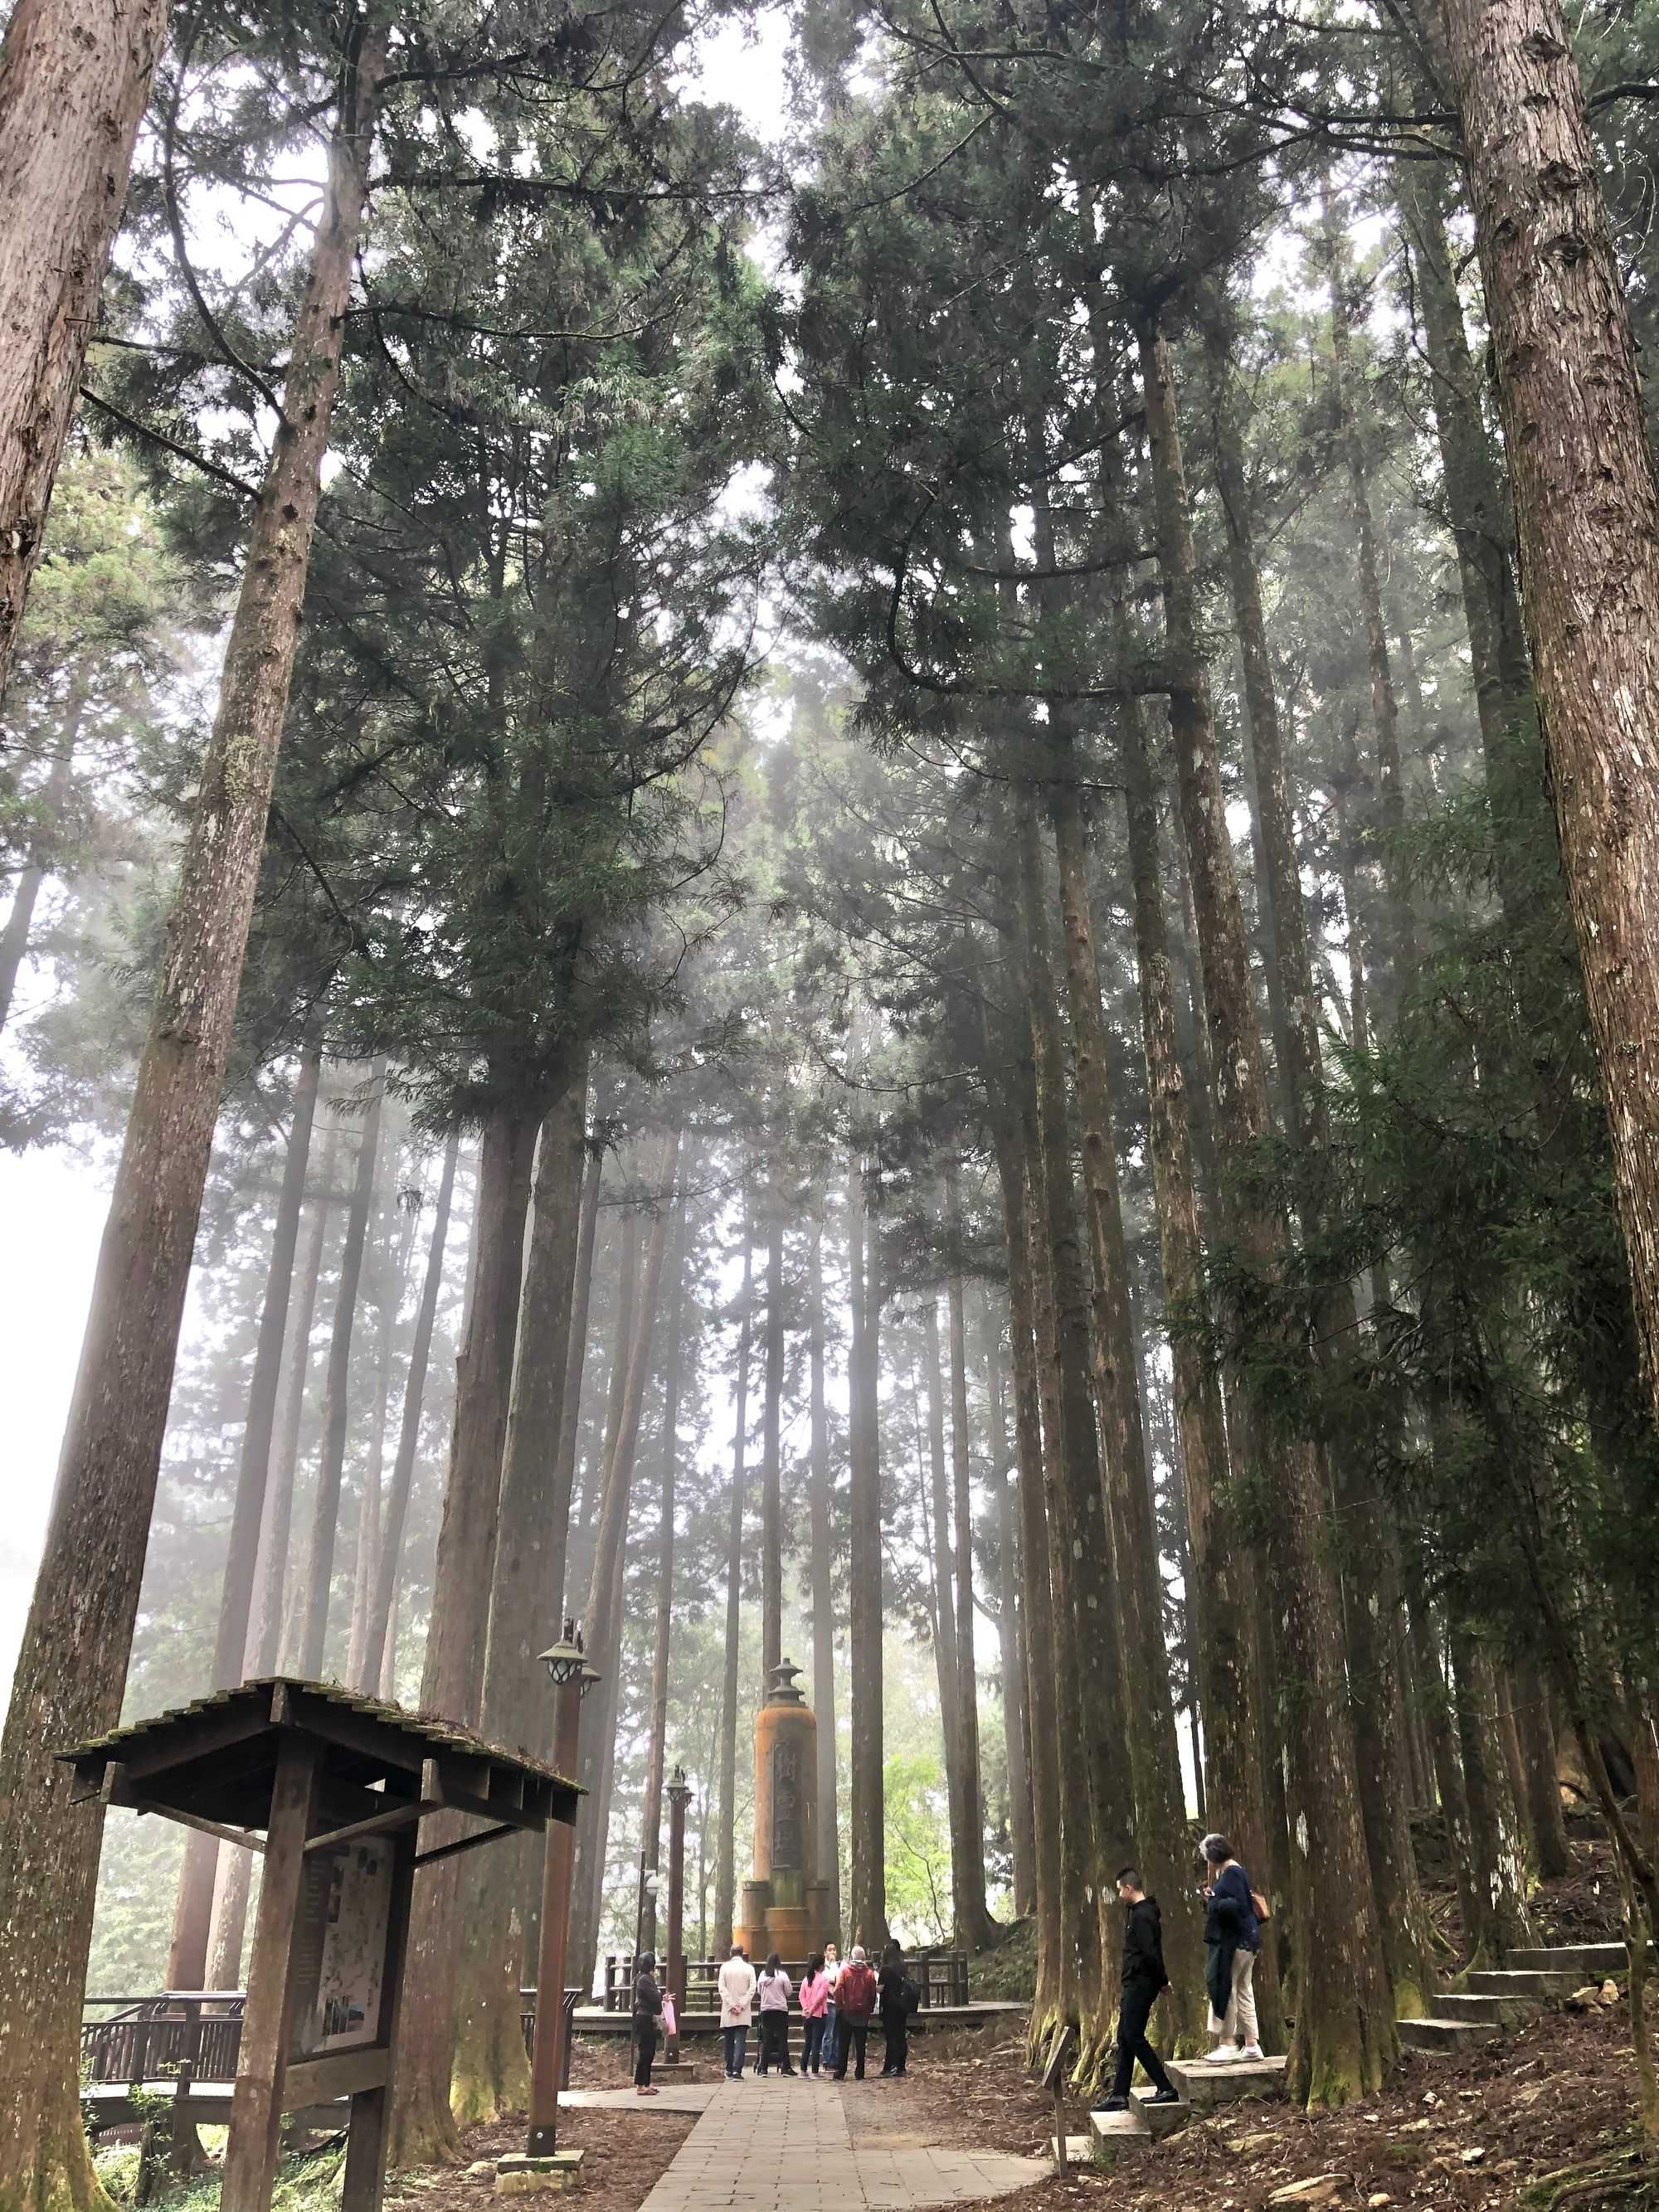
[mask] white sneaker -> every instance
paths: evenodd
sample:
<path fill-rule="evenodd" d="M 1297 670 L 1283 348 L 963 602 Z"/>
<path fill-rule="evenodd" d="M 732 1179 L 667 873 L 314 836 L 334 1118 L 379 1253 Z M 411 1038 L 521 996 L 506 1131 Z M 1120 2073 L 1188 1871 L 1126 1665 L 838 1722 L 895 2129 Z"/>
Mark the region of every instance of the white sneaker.
<path fill-rule="evenodd" d="M 1206 2055 L 1203 2063 L 1214 2065 L 1235 2063 L 1236 2055 L 1235 2047 L 1224 2045 L 1219 2045 Z"/>
<path fill-rule="evenodd" d="M 1240 2062 L 1262 2062 L 1265 2055 L 1260 2045 L 1253 2043 L 1243 2047 L 1237 2054 Z"/>

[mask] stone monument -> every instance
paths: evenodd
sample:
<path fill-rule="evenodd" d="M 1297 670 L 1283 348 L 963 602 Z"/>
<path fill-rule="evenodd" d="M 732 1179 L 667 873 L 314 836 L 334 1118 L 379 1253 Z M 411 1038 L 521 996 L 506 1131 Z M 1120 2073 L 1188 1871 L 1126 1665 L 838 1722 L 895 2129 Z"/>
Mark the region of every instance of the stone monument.
<path fill-rule="evenodd" d="M 801 1670 L 787 1659 L 773 1669 L 766 1698 L 757 1718 L 755 1739 L 755 1838 L 752 1876 L 743 1885 L 743 1939 L 751 1963 L 760 1964 L 775 1949 L 784 1960 L 803 1961 L 834 1932 L 824 1926 L 829 1885 L 816 1879 L 817 1835 L 816 1720 L 795 1680 Z"/>

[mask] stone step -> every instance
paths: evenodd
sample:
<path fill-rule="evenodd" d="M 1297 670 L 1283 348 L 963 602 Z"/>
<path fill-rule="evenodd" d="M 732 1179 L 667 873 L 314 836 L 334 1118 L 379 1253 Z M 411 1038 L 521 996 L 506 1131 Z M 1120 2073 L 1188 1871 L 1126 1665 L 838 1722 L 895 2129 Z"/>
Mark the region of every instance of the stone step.
<path fill-rule="evenodd" d="M 1557 1972 L 1571 1975 L 1578 1984 L 1593 1976 L 1598 1979 L 1623 1977 L 1629 1970 L 1629 1952 L 1623 1941 L 1542 1948 L 1516 1948 L 1505 1953 L 1505 1965 L 1511 1970 L 1534 1972 Z"/>
<path fill-rule="evenodd" d="M 1508 1997 L 1522 1997 L 1547 2002 L 1571 1995 L 1585 1979 L 1582 1972 L 1509 1968 L 1471 1970 L 1463 1978 L 1469 1994 Z"/>
<path fill-rule="evenodd" d="M 1541 2008 L 1540 2000 L 1520 1996 L 1504 1996 L 1468 1992 L 1445 1992 L 1435 1996 L 1436 2017 L 1512 2027 L 1536 2015 Z"/>
<path fill-rule="evenodd" d="M 1501 2037 L 1501 2026 L 1497 2022 L 1453 2017 L 1426 2017 L 1398 2021 L 1397 2030 L 1401 2044 L 1408 2048 L 1434 2051 L 1454 2051 L 1497 2041 Z"/>
<path fill-rule="evenodd" d="M 1132 2094 L 1133 2100 L 1139 2104 L 1141 2116 L 1154 2139 L 1160 2140 L 1185 2127 L 1194 2118 L 1193 2106 L 1187 2099 L 1174 2104 L 1159 2104 L 1152 2101 L 1155 2093 L 1149 2085 L 1134 2090 Z"/>
<path fill-rule="evenodd" d="M 1252 2062 L 1236 2062 L 1216 2067 L 1201 2061 L 1166 2061 L 1166 2069 L 1182 2096 L 1201 2112 L 1241 2100 L 1282 2095 L 1286 2060 L 1282 2055 Z"/>
<path fill-rule="evenodd" d="M 1132 2101 L 1131 2108 L 1121 2112 L 1091 2110 L 1089 2115 L 1092 2160 L 1097 2167 L 1110 2169 L 1121 2152 L 1148 2143 L 1152 2139 L 1148 2118 L 1139 2108 L 1137 2101 Z"/>
<path fill-rule="evenodd" d="M 1066 2164 L 1075 2166 L 1087 2165 L 1092 2161 L 1097 2147 L 1095 2136 L 1073 2136 L 1068 2134 L 1065 2139 L 1065 2152 Z M 1048 2154 L 1058 2166 L 1060 2161 L 1060 2148 L 1058 2139 L 1052 2136 L 1048 2138 Z"/>

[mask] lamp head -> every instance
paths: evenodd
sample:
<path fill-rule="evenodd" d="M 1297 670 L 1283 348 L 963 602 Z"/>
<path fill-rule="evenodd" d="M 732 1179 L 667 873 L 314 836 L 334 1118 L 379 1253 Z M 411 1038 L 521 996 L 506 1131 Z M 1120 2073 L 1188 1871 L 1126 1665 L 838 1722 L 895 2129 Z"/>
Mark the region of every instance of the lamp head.
<path fill-rule="evenodd" d="M 555 1687 L 563 1687 L 580 1680 L 586 1689 L 585 1677 L 590 1673 L 584 1653 L 582 1636 L 573 1618 L 566 1617 L 562 1639 L 539 1656 Z"/>

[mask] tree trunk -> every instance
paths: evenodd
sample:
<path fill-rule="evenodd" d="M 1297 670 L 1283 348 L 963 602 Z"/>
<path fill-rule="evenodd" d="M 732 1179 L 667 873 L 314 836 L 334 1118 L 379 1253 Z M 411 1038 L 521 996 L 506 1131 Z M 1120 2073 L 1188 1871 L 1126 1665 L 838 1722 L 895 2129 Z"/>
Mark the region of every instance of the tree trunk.
<path fill-rule="evenodd" d="M 1583 89 L 1558 0 L 1443 0 L 1444 30 L 1456 89 L 1516 513 L 1522 592 L 1567 882 L 1609 1115 L 1616 1198 L 1631 1261 L 1638 1331 L 1652 1403 L 1659 1413 L 1659 661 L 1653 611 L 1659 604 L 1659 484 L 1646 433 L 1632 336 L 1587 125 Z"/>
<path fill-rule="evenodd" d="M 533 1108 L 515 1103 L 497 1105 L 484 1124 L 479 1158 L 472 1291 L 457 1376 L 449 1468 L 437 1547 L 420 1707 L 463 1727 L 477 1727 L 481 1720 L 485 1650 L 496 1545 L 501 1474 L 520 1309 L 526 1224 L 539 1116 Z M 451 1857 L 426 1871 L 415 1889 L 392 2133 L 393 2163 L 428 2163 L 454 2154 L 459 2143 L 449 2104 L 457 2005 L 455 1963 L 463 1946 L 461 1858 Z M 423 1849 L 452 1839 L 453 1819 L 440 1816 L 423 1824 Z"/>
<path fill-rule="evenodd" d="M 403 1541 L 417 1449 L 429 1356 L 442 1278 L 460 1139 L 458 1129 L 451 1133 L 444 1152 L 422 1293 L 411 1344 L 400 1424 L 398 1450 L 386 1500 L 366 1638 L 366 1659 L 378 1672 L 392 1646 L 391 1626 L 394 1598 L 402 1562 Z"/>
<path fill-rule="evenodd" d="M 658 1194 L 646 1243 L 632 1340 L 628 1350 L 601 1498 L 586 1612 L 590 1657 L 606 1680 L 618 1678 L 623 1650 L 622 1577 L 641 1417 L 651 1368 L 654 1327 L 673 1202 L 681 1132 L 678 1127 L 665 1135 L 653 1185 Z M 578 1977 L 591 1972 L 597 1950 L 609 1803 L 609 1775 L 614 1773 L 614 1730 L 607 1737 L 594 1730 L 583 1750 L 582 1779 L 597 1802 L 587 1832 L 577 1828 L 574 1875 L 579 1908 L 574 1917 L 569 1958 Z"/>
<path fill-rule="evenodd" d="M 813 1704 L 817 1723 L 818 1877 L 830 1884 L 828 1926 L 837 1932 L 841 1929 L 840 1853 L 835 1676 L 835 1607 L 831 1516 L 832 1489 L 825 1383 L 823 1255 L 823 1204 L 820 1191 L 814 1209 L 809 1260 L 809 1344 L 811 1515 L 810 1592 L 812 1618 Z"/>
<path fill-rule="evenodd" d="M 785 1348 L 783 1299 L 783 1227 L 775 1160 L 766 1192 L 770 1215 L 767 1247 L 762 1480 L 762 1552 L 761 1571 L 763 1605 L 762 1698 L 769 1694 L 775 1670 L 781 1661 L 782 1580 L 782 1531 L 781 1443 L 781 1415 Z"/>
<path fill-rule="evenodd" d="M 542 1118 L 499 1490 L 498 1521 L 482 1690 L 482 1731 L 486 1740 L 542 1759 L 551 1754 L 550 1698 L 538 1656 L 549 1639 L 549 1561 L 555 1545 L 556 1500 L 545 1474 L 558 1437 L 585 1149 L 586 1050 L 568 1068 L 566 1086 Z M 529 2069 L 520 2019 L 524 1931 L 519 1923 L 527 1838 L 508 1838 L 464 1863 L 460 1885 L 467 1941 L 454 1966 L 457 2022 L 449 2105 L 458 2125 L 464 2126 L 529 2104 Z"/>
<path fill-rule="evenodd" d="M 1008 1280 L 1010 1352 L 1013 1383 L 1020 1538 L 1020 1595 L 1026 1647 L 1026 1736 L 1032 1806 L 1036 1968 L 1030 2021 L 1030 2050 L 1042 2050 L 1062 2013 L 1066 1975 L 1062 1911 L 1061 1831 L 1063 1819 L 1058 1706 L 1062 1670 L 1049 1570 L 1050 1539 L 1045 1501 L 1041 1394 L 1034 1330 L 1030 1225 L 1023 1145 L 1015 1115 L 1006 1103 L 1007 1085 L 996 1079 L 988 1082 L 991 1126 L 1001 1200 Z M 999 1079 L 1003 1072 L 988 1066 L 988 1076 Z"/>
<path fill-rule="evenodd" d="M 397 1179 L 402 1138 L 394 1127 L 388 1149 L 379 1227 L 380 1263 L 373 1299 L 377 1313 L 370 1435 L 362 1486 L 345 1681 L 367 1695 L 376 1695 L 381 1669 L 380 1650 L 370 1655 L 368 1643 L 369 1618 L 383 1539 L 382 1490 L 392 1388 L 393 1340 L 401 1310 L 415 1230 L 415 1213 L 400 1206 Z"/>
<path fill-rule="evenodd" d="M 301 1053 L 256 1346 L 216 1630 L 210 1690 L 232 1687 L 243 1679 L 260 1531 L 264 1516 L 278 1386 L 321 1067 L 321 1046 L 313 1035 Z M 166 1986 L 171 1990 L 205 1989 L 216 1863 L 222 1854 L 216 1839 L 198 1831 L 188 1831 L 167 1962 Z M 246 1860 L 247 1852 L 225 1846 Z"/>
<path fill-rule="evenodd" d="M 1572 1872 L 1572 1858 L 1565 1829 L 1559 1784 L 1554 1717 L 1542 1669 L 1529 1661 L 1516 1675 L 1515 1711 L 1525 1771 L 1525 1802 L 1534 1843 L 1538 1873 L 1543 1880 L 1560 1880 Z"/>
<path fill-rule="evenodd" d="M 1276 1433 L 1271 1440 L 1276 1480 L 1263 1488 L 1267 1559 L 1276 1634 L 1292 1855 L 1298 2019 L 1286 2089 L 1307 2106 L 1340 2105 L 1376 2089 L 1396 2053 L 1396 2038 L 1361 1821 L 1352 1735 L 1345 1699 L 1340 1610 L 1329 1554 L 1328 1506 L 1318 1455 L 1304 1438 Z M 1215 1071 L 1215 1135 L 1225 1161 L 1224 1199 L 1245 1260 L 1273 1268 L 1285 1251 L 1284 1227 L 1251 1194 L 1247 1178 L 1251 1151 L 1268 1133 L 1265 1070 L 1245 949 L 1207 681 L 1198 636 L 1195 565 L 1168 342 L 1148 323 L 1139 337 L 1168 650 L 1176 677 L 1170 714 Z M 1266 1445 L 1261 1414 L 1240 1393 L 1255 1456 Z M 1292 1363 L 1307 1356 L 1300 1344 L 1286 1340 L 1284 1356 Z"/>
<path fill-rule="evenodd" d="M 1257 808 L 1280 973 L 1277 996 L 1285 1008 L 1284 1085 L 1304 1237 L 1314 1238 L 1329 1218 L 1331 1141 L 1290 780 L 1270 660 L 1226 331 L 1219 316 L 1212 319 L 1207 343 L 1217 479 L 1226 522 L 1231 599 L 1244 662 L 1248 726 L 1256 769 Z M 1349 1690 L 1361 1807 L 1382 1939 L 1397 2014 L 1422 2015 L 1435 1989 L 1431 1929 L 1419 1885 L 1407 1817 L 1409 1792 L 1403 1729 L 1405 1709 L 1394 1662 L 1401 1601 L 1396 1527 L 1377 1495 L 1370 1437 L 1341 1431 L 1327 1438 L 1339 1510 L 1340 1557 L 1350 1596 L 1346 1613 Z M 1358 1358 L 1358 1318 L 1352 1284 L 1340 1279 L 1315 1286 L 1314 1333 L 1326 1365 L 1338 1372 Z M 1346 416 L 1362 566 L 1375 599 L 1376 578 L 1369 501 L 1356 429 Z M 1372 668 L 1380 748 L 1393 726 L 1393 696 L 1384 644 L 1373 641 Z M 1347 359 L 1334 255 L 1330 264 L 1334 325 L 1342 331 L 1339 362 Z M 1403 921 L 1396 928 L 1396 948 L 1408 954 L 1411 937 Z"/>
<path fill-rule="evenodd" d="M 1468 1813 L 1474 1923 L 1467 1930 L 1474 1964 L 1500 1967 L 1509 1948 L 1529 1946 L 1534 1939 L 1524 1899 L 1524 1873 L 1519 1830 L 1499 1739 L 1499 1716 L 1490 1662 L 1468 1631 L 1454 1625 L 1450 1637 L 1455 1686 L 1454 1699 Z"/>
<path fill-rule="evenodd" d="M 1208 1821 L 1236 1844 L 1246 1866 L 1271 1867 L 1267 1807 L 1262 1780 L 1269 1746 L 1252 1611 L 1253 1555 L 1234 1486 L 1220 1382 L 1204 1346 L 1209 1320 L 1187 1089 L 1177 1048 L 1156 794 L 1143 714 L 1135 701 L 1126 701 L 1117 720 L 1125 783 L 1154 1201 L 1169 1324 L 1176 1419 L 1189 1544 L 1201 1632 L 1196 1652 Z M 1258 2006 L 1261 2034 L 1277 2042 L 1284 2033 L 1274 1944 L 1261 1954 Z"/>
<path fill-rule="evenodd" d="M 1471 1943 L 1479 1908 L 1474 1893 L 1468 1808 L 1442 1649 L 1425 1592 L 1414 1582 L 1408 1593 L 1408 1618 L 1449 1859 L 1452 1866 L 1465 1936 Z"/>
<path fill-rule="evenodd" d="M 878 1406 L 880 1286 L 879 1233 L 866 1200 L 866 1164 L 855 1156 L 848 1168 L 849 1273 L 852 1321 L 849 1367 L 849 1532 L 850 1788 L 849 1935 L 874 1953 L 886 1938 L 883 1671 L 884 1608 Z"/>
<path fill-rule="evenodd" d="M 79 2002 L 90 1935 L 102 1821 L 95 1808 L 70 1808 L 72 1778 L 53 1752 L 115 1726 L 119 1715 L 200 1204 L 223 1082 L 289 684 L 362 208 L 386 33 L 379 28 L 362 44 L 331 144 L 329 184 L 291 349 L 282 425 L 255 514 L 216 718 L 174 897 L 158 988 L 100 1250 L 40 1569 L 16 1667 L 0 1761 L 0 2198 L 88 2201 L 93 2188 L 77 2101 Z M 6 660 L 44 511 L 160 27 L 155 10 L 125 18 L 112 49 L 64 70 L 70 27 L 64 9 L 40 3 L 15 15 L 0 60 L 0 141 L 21 150 L 6 177 L 5 204 L 29 208 L 28 224 L 9 223 L 0 265 L 0 328 L 50 335 L 41 349 L 12 348 L 30 396 L 0 409 L 0 659 Z M 50 112 L 76 127 L 30 133 L 22 124 Z"/>
<path fill-rule="evenodd" d="M 1021 805 L 1020 842 L 1023 936 L 1036 1079 L 1042 1202 L 1040 1223 L 1047 1249 L 1058 1374 L 1061 1483 L 1067 1522 L 1072 1627 L 1077 1645 L 1084 1758 L 1094 1828 L 1087 1882 L 1097 1902 L 1100 1980 L 1085 1989 L 1084 2067 L 1105 2049 L 1116 2015 L 1114 1961 L 1121 1926 L 1111 1878 L 1136 1856 L 1121 1655 L 1115 1626 L 1123 1598 L 1115 1565 L 1095 1412 L 1091 1302 L 1078 1219 L 1066 1097 L 1064 1058 L 1052 972 L 1035 812 L 1028 800 Z"/>
<path fill-rule="evenodd" d="M 963 1882 L 957 1886 L 959 1938 L 975 1952 L 994 1942 L 996 1928 L 986 1902 L 983 1813 L 974 1626 L 972 1517 L 963 1284 L 958 1261 L 954 1259 L 946 1280 L 951 1416 L 951 1454 L 958 1693 L 957 1720 L 963 1827 L 969 1850 Z M 960 1252 L 962 1231 L 958 1163 L 947 1155 L 943 1171 L 947 1236 L 953 1255 Z"/>
<path fill-rule="evenodd" d="M 1058 744 L 1048 800 L 1056 840 L 1073 1068 L 1093 1268 L 1093 1367 L 1102 1435 L 1101 1465 L 1112 1530 L 1118 1625 L 1124 1673 L 1126 1735 L 1135 1812 L 1136 1858 L 1162 1904 L 1165 1956 L 1172 1978 L 1166 2028 L 1177 2051 L 1202 2047 L 1203 1960 L 1202 1913 L 1189 1873 L 1191 1856 L 1162 1616 L 1163 1590 L 1135 1364 L 1115 1125 L 1089 889 L 1084 830 L 1071 745 Z"/>
<path fill-rule="evenodd" d="M 30 582 L 42 545 L 52 490 L 68 434 L 89 339 L 98 325 L 100 289 L 122 210 L 135 143 L 167 29 L 168 0 L 21 0 L 8 24 L 0 63 L 0 204 L 28 216 L 7 222 L 0 245 L 0 328 L 6 335 L 0 370 L 0 694 L 3 694 Z M 74 2184 L 78 2202 L 91 2185 L 79 2177 Z"/>
<path fill-rule="evenodd" d="M 595 1085 L 585 1170 L 570 1318 L 570 1334 L 554 1482 L 556 1495 L 562 1503 L 556 1517 L 556 1557 L 550 1569 L 550 1588 L 562 1598 L 555 1611 L 561 1621 L 568 1607 L 568 1544 L 583 1379 L 586 1363 L 598 1217 L 602 1188 L 606 1128 L 603 1110 L 605 1094 L 603 1079 Z"/>
<path fill-rule="evenodd" d="M 75 684 L 64 708 L 64 725 L 41 796 L 44 801 L 45 823 L 31 840 L 27 862 L 18 875 L 3 930 L 0 930 L 0 1033 L 4 1031 L 15 996 L 17 979 L 27 950 L 37 902 L 50 872 L 46 860 L 53 832 L 60 823 L 70 786 L 74 750 L 84 708 L 84 687 Z M 3 689 L 3 671 L 0 669 L 0 689 Z"/>
<path fill-rule="evenodd" d="M 752 1328 L 752 1231 L 745 1214 L 744 1234 L 744 1250 L 737 1359 L 731 1510 L 727 1553 L 723 1680 L 719 1757 L 719 1785 L 714 1942 L 714 1955 L 724 1960 L 733 1943 L 736 1900 L 735 1850 L 737 1729 L 738 1708 L 740 1622 L 749 1383 Z"/>
<path fill-rule="evenodd" d="M 325 1393 L 321 1444 L 313 1507 L 305 1610 L 299 1664 L 301 1675 L 313 1680 L 322 1676 L 343 1465 L 349 1418 L 351 1355 L 362 1265 L 374 1193 L 386 1064 L 381 1056 L 370 1070 L 371 1092 L 362 1129 L 337 1287 Z"/>
<path fill-rule="evenodd" d="M 662 1433 L 662 1476 L 647 1773 L 642 1810 L 642 1856 L 647 1868 L 660 1869 L 661 1819 L 665 1782 L 675 1561 L 675 1523 L 686 1261 L 686 1190 L 695 1174 L 695 1151 L 688 1146 L 682 1166 L 680 1188 L 675 1200 L 672 1270 L 673 1285 L 667 1315 Z M 645 1900 L 643 1947 L 654 1953 L 658 1948 L 655 1903 Z"/>
<path fill-rule="evenodd" d="M 982 1910 L 982 1848 L 968 1826 L 963 1769 L 963 1734 L 960 1710 L 962 1673 L 957 1646 L 957 1615 L 951 1557 L 951 1510 L 945 1462 L 944 1389 L 936 1297 L 924 1299 L 921 1310 L 927 1389 L 926 1533 L 933 1587 L 933 1637 L 937 1667 L 951 1848 L 953 1941 L 959 1948 L 981 1948 L 972 1932 L 971 1893 L 975 1860 L 978 1859 Z"/>
<path fill-rule="evenodd" d="M 1011 1461 L 1008 1434 L 1006 1380 L 1001 1361 L 997 1317 L 988 1297 L 982 1306 L 997 1549 L 999 1659 L 1006 1750 L 1013 1904 L 1016 1918 L 1028 1917 L 1036 1911 L 1035 1838 L 1027 1746 L 1025 1639 L 1019 1601 L 1022 1572 L 1017 1532 L 1016 1506 L 1010 1496 Z"/>

